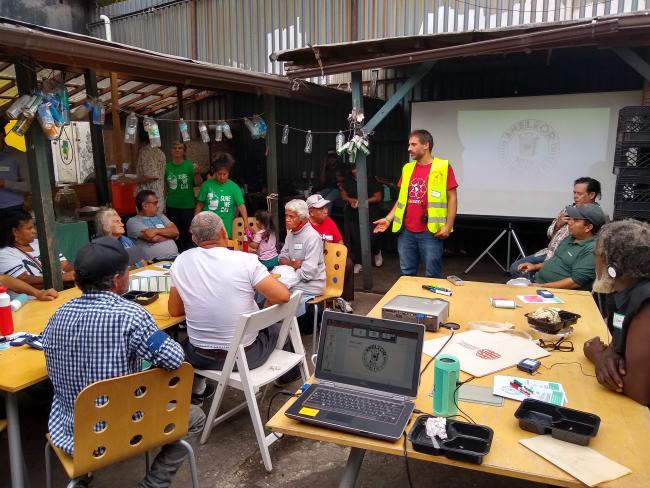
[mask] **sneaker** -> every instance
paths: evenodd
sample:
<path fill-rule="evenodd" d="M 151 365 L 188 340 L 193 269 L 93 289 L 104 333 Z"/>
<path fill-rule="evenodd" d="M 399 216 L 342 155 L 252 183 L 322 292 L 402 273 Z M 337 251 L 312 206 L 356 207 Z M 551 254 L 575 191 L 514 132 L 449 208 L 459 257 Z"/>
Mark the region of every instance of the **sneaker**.
<path fill-rule="evenodd" d="M 342 298 L 337 298 L 336 300 L 336 304 L 341 311 L 345 313 L 353 313 L 353 309 L 350 303 L 344 299 Z"/>
<path fill-rule="evenodd" d="M 207 403 L 214 397 L 216 390 L 216 385 L 211 383 L 207 383 L 204 391 L 202 394 L 198 394 L 192 393 L 191 398 L 191 403 L 200 407 Z"/>
<path fill-rule="evenodd" d="M 381 251 L 380 251 L 375 255 L 374 256 L 374 262 L 376 267 L 381 267 L 383 264 L 383 257 Z"/>
<path fill-rule="evenodd" d="M 353 270 L 354 274 L 359 274 L 362 270 L 363 268 L 361 264 L 355 264 Z"/>

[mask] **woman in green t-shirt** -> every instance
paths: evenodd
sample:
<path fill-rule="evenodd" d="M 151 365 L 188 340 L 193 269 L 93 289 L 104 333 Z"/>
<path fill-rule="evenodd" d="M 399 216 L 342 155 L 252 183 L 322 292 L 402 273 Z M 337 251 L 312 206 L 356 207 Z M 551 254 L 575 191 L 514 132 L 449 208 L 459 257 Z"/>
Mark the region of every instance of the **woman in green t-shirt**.
<path fill-rule="evenodd" d="M 222 153 L 211 163 L 210 168 L 211 175 L 202 185 L 197 200 L 195 211 L 196 214 L 204 210 L 212 211 L 222 219 L 229 238 L 232 238 L 232 223 L 235 216 L 235 210 L 238 209 L 240 214 L 244 221 L 244 228 L 248 229 L 248 217 L 243 195 L 238 185 L 229 179 L 230 170 L 234 163 L 233 157 L 227 153 Z"/>
<path fill-rule="evenodd" d="M 198 167 L 195 163 L 185 160 L 185 145 L 179 141 L 174 141 L 171 148 L 172 159 L 166 163 L 164 175 L 166 198 L 166 216 L 177 226 L 179 233 L 177 244 L 180 252 L 194 246 L 193 245 L 189 228 L 194 215 L 195 202 L 194 191 L 195 176 L 198 172 Z"/>

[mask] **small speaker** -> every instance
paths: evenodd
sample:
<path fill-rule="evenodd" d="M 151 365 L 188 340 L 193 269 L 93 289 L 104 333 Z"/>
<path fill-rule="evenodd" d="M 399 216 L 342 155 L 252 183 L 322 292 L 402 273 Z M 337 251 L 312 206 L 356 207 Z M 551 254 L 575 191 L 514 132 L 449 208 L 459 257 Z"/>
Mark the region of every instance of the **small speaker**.
<path fill-rule="evenodd" d="M 437 416 L 442 416 L 447 417 L 457 414 L 458 388 L 458 383 L 460 367 L 460 363 L 457 357 L 450 355 L 440 355 L 435 359 L 434 377 L 433 413 Z"/>

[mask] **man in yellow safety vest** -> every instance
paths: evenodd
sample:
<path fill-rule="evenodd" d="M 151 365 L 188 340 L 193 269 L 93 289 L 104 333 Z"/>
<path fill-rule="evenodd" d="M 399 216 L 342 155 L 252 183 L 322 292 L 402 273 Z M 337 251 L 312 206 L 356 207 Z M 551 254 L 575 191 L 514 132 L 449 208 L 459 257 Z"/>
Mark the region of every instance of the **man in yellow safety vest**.
<path fill-rule="evenodd" d="M 441 277 L 442 267 L 443 241 L 452 233 L 457 210 L 457 182 L 452 168 L 448 161 L 432 156 L 433 138 L 427 130 L 414 130 L 409 135 L 408 149 L 411 161 L 403 166 L 402 173 L 398 186 L 400 188 L 397 202 L 386 217 L 374 221 L 374 233 L 385 232 L 392 221 L 392 232 L 401 232 L 398 239 L 398 250 L 402 275 L 416 275 L 420 259 L 425 263 L 425 277 Z"/>

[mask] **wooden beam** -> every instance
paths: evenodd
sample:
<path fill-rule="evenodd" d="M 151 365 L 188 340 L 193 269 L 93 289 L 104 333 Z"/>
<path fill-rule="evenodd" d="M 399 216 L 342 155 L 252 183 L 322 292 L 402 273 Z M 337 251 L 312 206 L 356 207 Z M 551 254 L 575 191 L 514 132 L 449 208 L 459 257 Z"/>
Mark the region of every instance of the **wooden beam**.
<path fill-rule="evenodd" d="M 369 292 L 373 286 L 370 241 L 369 212 L 368 201 L 366 155 L 358 150 L 355 161 L 357 172 L 357 193 L 360 235 L 361 254 L 363 269 L 363 289 Z M 358 111 L 363 111 L 363 97 L 362 74 L 360 71 L 352 72 L 352 106 Z"/>
<path fill-rule="evenodd" d="M 273 96 L 265 95 L 263 100 L 264 108 L 264 114 L 267 124 L 267 134 L 266 138 L 267 148 L 266 164 L 267 186 L 267 194 L 278 193 L 278 170 L 277 147 L 277 140 L 278 134 L 276 122 L 276 98 Z M 271 211 L 274 224 L 276 229 L 280 229 L 279 222 L 279 200 L 271 200 Z"/>
<path fill-rule="evenodd" d="M 139 113 L 143 115 L 148 115 L 167 109 L 171 109 L 176 103 L 176 99 L 172 99 L 166 102 L 158 102 L 154 105 L 145 110 L 141 110 Z M 199 95 L 192 95 L 191 98 L 185 98 L 185 104 L 192 104 L 197 102 L 214 96 L 213 92 L 209 92 Z"/>
<path fill-rule="evenodd" d="M 615 53 L 625 62 L 641 75 L 646 81 L 650 81 L 650 64 L 633 50 L 629 48 L 614 48 L 611 50 Z"/>
<path fill-rule="evenodd" d="M 98 203 L 101 205 L 107 205 L 110 201 L 108 187 L 108 179 L 105 158 L 105 154 L 102 130 L 102 127 L 94 124 L 90 121 L 90 128 L 91 142 L 93 150 L 93 159 L 95 175 L 95 183 L 97 194 Z M 88 70 L 84 76 L 85 82 L 85 87 L 86 93 L 90 96 L 96 96 L 97 92 L 96 76 L 94 70 Z"/>
<path fill-rule="evenodd" d="M 27 149 L 26 153 L 32 191 L 32 201 L 40 250 L 40 258 L 43 268 L 44 287 L 48 288 L 53 287 L 59 290 L 63 289 L 62 275 L 55 235 L 55 227 L 56 223 L 53 206 L 52 193 L 53 182 L 50 178 L 50 168 L 53 167 L 51 146 L 45 137 L 38 123 L 34 121 L 25 136 Z M 37 87 L 34 60 L 27 58 L 15 64 L 16 78 L 19 94 L 28 94 Z"/>
<path fill-rule="evenodd" d="M 179 118 L 183 118 L 185 117 L 185 113 L 183 99 L 183 89 L 181 86 L 177 86 L 176 89 L 176 98 L 178 109 Z"/>
<path fill-rule="evenodd" d="M 111 73 L 111 95 L 112 99 L 111 110 L 112 118 L 113 140 L 114 155 L 116 168 L 118 173 L 122 173 L 123 157 L 123 136 L 121 128 L 120 111 L 118 88 L 118 79 L 116 73 Z"/>

